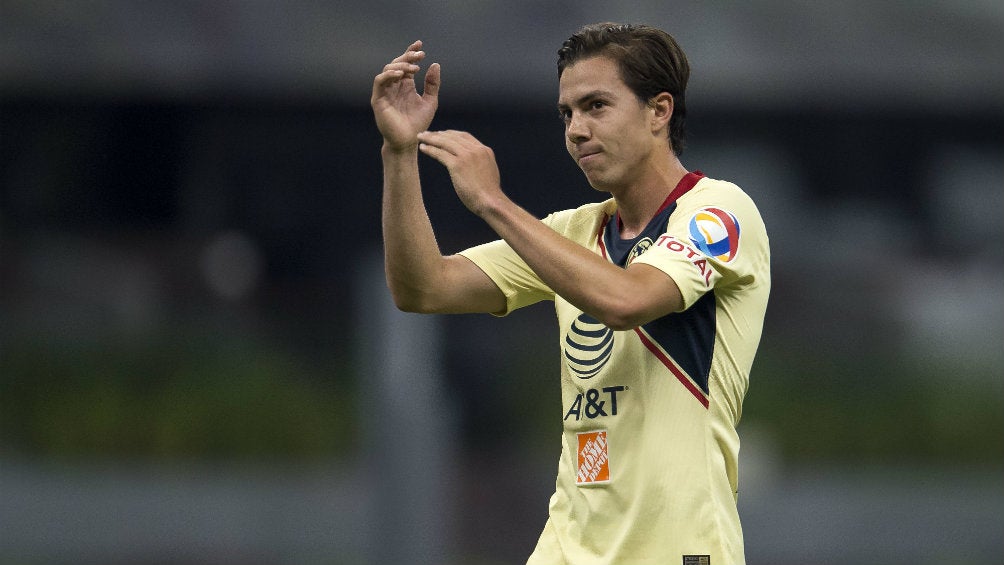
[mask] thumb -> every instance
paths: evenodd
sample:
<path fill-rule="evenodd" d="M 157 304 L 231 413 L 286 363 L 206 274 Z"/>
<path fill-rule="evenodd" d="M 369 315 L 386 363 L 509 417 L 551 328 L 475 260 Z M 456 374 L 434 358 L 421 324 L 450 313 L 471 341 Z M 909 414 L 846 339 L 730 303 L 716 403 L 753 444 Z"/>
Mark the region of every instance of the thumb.
<path fill-rule="evenodd" d="M 441 81 L 441 67 L 439 63 L 433 63 L 426 72 L 423 93 L 423 98 L 428 97 L 438 98 Z"/>

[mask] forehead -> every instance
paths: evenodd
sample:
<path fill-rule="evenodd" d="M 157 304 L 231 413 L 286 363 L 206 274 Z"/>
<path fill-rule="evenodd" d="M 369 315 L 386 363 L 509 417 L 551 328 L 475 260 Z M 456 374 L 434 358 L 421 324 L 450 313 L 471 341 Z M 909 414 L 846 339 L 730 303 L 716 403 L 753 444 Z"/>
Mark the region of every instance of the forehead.
<path fill-rule="evenodd" d="M 601 55 L 583 59 L 565 68 L 559 80 L 559 105 L 572 105 L 577 100 L 590 92 L 601 91 L 630 94 L 630 90 L 622 80 L 618 63 L 609 57 Z"/>

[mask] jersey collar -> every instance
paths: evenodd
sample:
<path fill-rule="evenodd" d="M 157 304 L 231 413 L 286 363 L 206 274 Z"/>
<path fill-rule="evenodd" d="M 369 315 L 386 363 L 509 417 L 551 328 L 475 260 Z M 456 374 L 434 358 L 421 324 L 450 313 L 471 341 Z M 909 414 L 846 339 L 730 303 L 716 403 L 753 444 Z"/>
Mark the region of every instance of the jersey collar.
<path fill-rule="evenodd" d="M 669 194 L 660 207 L 653 216 L 653 218 L 672 205 L 683 195 L 693 188 L 705 175 L 700 170 L 696 170 L 687 174 L 683 177 Z M 623 226 L 618 209 L 616 213 L 616 224 L 619 233 Z"/>
<path fill-rule="evenodd" d="M 637 255 L 633 249 L 643 240 L 647 238 L 650 242 L 655 240 L 660 234 L 664 233 L 668 219 L 675 209 L 677 200 L 695 186 L 705 175 L 699 171 L 695 171 L 686 175 L 670 193 L 650 220 L 644 230 L 635 237 L 630 239 L 620 239 L 621 224 L 619 214 L 616 210 L 612 215 L 608 214 L 604 216 L 597 233 L 597 243 L 603 256 L 614 263 L 625 267 L 633 253 Z"/>

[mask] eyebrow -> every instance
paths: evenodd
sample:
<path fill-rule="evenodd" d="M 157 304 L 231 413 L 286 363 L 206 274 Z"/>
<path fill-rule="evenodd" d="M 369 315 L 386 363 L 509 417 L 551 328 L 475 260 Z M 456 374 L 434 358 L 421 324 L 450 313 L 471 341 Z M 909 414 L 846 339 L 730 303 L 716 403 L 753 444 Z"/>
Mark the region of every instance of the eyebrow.
<path fill-rule="evenodd" d="M 580 106 L 598 98 L 613 98 L 613 92 L 605 90 L 593 90 L 581 96 L 574 101 L 574 106 Z M 571 107 L 567 104 L 559 102 L 557 106 L 559 111 Z"/>

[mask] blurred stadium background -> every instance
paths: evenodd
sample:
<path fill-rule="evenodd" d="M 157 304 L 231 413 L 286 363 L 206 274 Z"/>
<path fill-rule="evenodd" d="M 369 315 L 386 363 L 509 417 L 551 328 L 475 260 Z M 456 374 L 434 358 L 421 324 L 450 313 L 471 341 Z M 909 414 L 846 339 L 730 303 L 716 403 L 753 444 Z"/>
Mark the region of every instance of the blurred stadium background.
<path fill-rule="evenodd" d="M 565 154 L 555 110 L 554 54 L 563 39 L 584 23 L 606 20 L 651 23 L 673 32 L 692 60 L 686 166 L 739 183 L 758 201 L 772 236 L 774 291 L 740 429 L 743 441 L 740 502 L 750 565 L 1004 563 L 1004 100 L 1004 3 L 987 1 L 664 2 L 262 1 L 197 2 L 0 0 L 0 563 L 260 564 L 523 563 L 544 521 L 559 446 L 556 327 L 548 304 L 508 316 L 408 317 L 388 308 L 379 265 L 380 142 L 367 106 L 372 75 L 417 37 L 445 71 L 437 128 L 466 128 L 495 149 L 507 191 L 537 215 L 597 198 Z M 424 162 L 426 197 L 445 252 L 492 237 L 456 200 L 443 170 Z"/>

